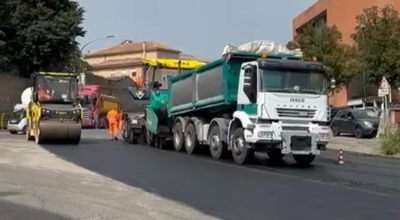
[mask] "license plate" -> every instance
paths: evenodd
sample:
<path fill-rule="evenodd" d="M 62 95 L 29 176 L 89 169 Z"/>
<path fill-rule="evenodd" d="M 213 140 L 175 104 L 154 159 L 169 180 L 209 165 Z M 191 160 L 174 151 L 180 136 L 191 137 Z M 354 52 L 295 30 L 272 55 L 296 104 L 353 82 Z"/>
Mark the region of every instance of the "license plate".
<path fill-rule="evenodd" d="M 10 120 L 10 123 L 16 123 L 18 121 L 16 120 Z"/>
<path fill-rule="evenodd" d="M 61 115 L 66 115 L 68 113 L 66 112 L 60 111 L 56 111 L 56 114 Z"/>

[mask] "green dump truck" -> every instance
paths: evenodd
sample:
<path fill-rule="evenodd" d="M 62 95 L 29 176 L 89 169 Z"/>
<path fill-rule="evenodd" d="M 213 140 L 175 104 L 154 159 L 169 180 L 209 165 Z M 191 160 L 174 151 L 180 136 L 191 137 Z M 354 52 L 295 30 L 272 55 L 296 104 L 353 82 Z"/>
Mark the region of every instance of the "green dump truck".
<path fill-rule="evenodd" d="M 161 147 L 165 141 L 171 140 L 176 151 L 186 150 L 187 154 L 192 154 L 199 150 L 209 150 L 214 159 L 220 159 L 230 151 L 236 163 L 241 164 L 251 161 L 255 151 L 266 152 L 272 160 L 279 160 L 288 154 L 292 154 L 296 162 L 302 165 L 309 165 L 321 151 L 325 150 L 330 138 L 328 98 L 327 93 L 329 88 L 334 86 L 326 77 L 324 68 L 319 62 L 303 61 L 301 57 L 289 55 L 260 54 L 237 52 L 229 52 L 220 59 L 200 67 L 169 78 L 168 83 L 168 91 L 158 91 L 155 86 L 150 97 L 150 104 L 146 108 L 142 124 L 142 131 L 146 138 L 148 144 Z"/>

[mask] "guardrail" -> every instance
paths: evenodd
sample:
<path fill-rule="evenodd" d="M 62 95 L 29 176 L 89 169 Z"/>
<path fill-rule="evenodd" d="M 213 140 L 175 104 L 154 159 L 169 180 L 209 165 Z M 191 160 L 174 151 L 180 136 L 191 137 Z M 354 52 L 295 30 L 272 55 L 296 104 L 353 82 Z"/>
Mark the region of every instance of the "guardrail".
<path fill-rule="evenodd" d="M 7 130 L 7 123 L 11 116 L 11 113 L 0 113 L 0 131 Z"/>

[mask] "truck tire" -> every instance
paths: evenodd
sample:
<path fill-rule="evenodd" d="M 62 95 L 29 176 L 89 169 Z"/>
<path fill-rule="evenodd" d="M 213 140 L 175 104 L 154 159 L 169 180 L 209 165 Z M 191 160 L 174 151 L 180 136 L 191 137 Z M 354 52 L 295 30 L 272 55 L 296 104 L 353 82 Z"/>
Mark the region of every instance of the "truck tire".
<path fill-rule="evenodd" d="M 173 129 L 173 141 L 174 149 L 179 152 L 182 151 L 184 141 L 182 125 L 180 121 L 177 121 L 174 126 Z"/>
<path fill-rule="evenodd" d="M 232 147 L 231 145 L 232 156 L 234 160 L 237 164 L 245 164 L 251 162 L 251 161 L 254 157 L 254 150 L 248 147 L 248 145 L 245 140 L 243 128 L 239 127 L 234 131 L 233 136 L 231 141 Z"/>
<path fill-rule="evenodd" d="M 132 129 L 127 132 L 129 132 L 128 135 L 128 140 L 130 144 L 137 144 L 137 140 L 134 135 L 134 131 Z"/>
<path fill-rule="evenodd" d="M 154 135 L 153 135 L 146 129 L 143 131 L 145 132 L 145 136 L 146 144 L 150 146 L 153 146 L 154 148 L 154 144 L 155 140 Z"/>
<path fill-rule="evenodd" d="M 297 164 L 301 166 L 309 166 L 314 160 L 316 156 L 317 155 L 293 155 L 293 157 Z"/>
<path fill-rule="evenodd" d="M 165 142 L 164 138 L 157 136 L 155 138 L 155 144 L 156 148 L 160 149 L 164 149 L 165 147 Z"/>
<path fill-rule="evenodd" d="M 220 159 L 224 158 L 226 155 L 227 150 L 225 145 L 221 138 L 220 129 L 218 125 L 214 125 L 211 129 L 209 138 L 210 138 L 209 142 L 210 152 L 212 157 L 217 160 Z"/>
<path fill-rule="evenodd" d="M 189 154 L 193 154 L 199 148 L 199 144 L 197 138 L 195 127 L 193 123 L 188 123 L 187 127 L 186 128 L 184 136 L 185 136 L 185 148 L 187 153 Z"/>

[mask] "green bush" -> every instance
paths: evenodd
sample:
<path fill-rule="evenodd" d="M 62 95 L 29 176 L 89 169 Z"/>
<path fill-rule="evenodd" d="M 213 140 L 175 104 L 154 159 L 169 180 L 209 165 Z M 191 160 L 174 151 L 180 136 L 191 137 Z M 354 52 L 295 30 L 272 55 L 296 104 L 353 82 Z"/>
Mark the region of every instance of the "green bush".
<path fill-rule="evenodd" d="M 387 155 L 395 155 L 400 154 L 400 128 L 398 127 L 387 127 L 384 133 L 379 136 L 380 148 L 381 153 Z"/>

